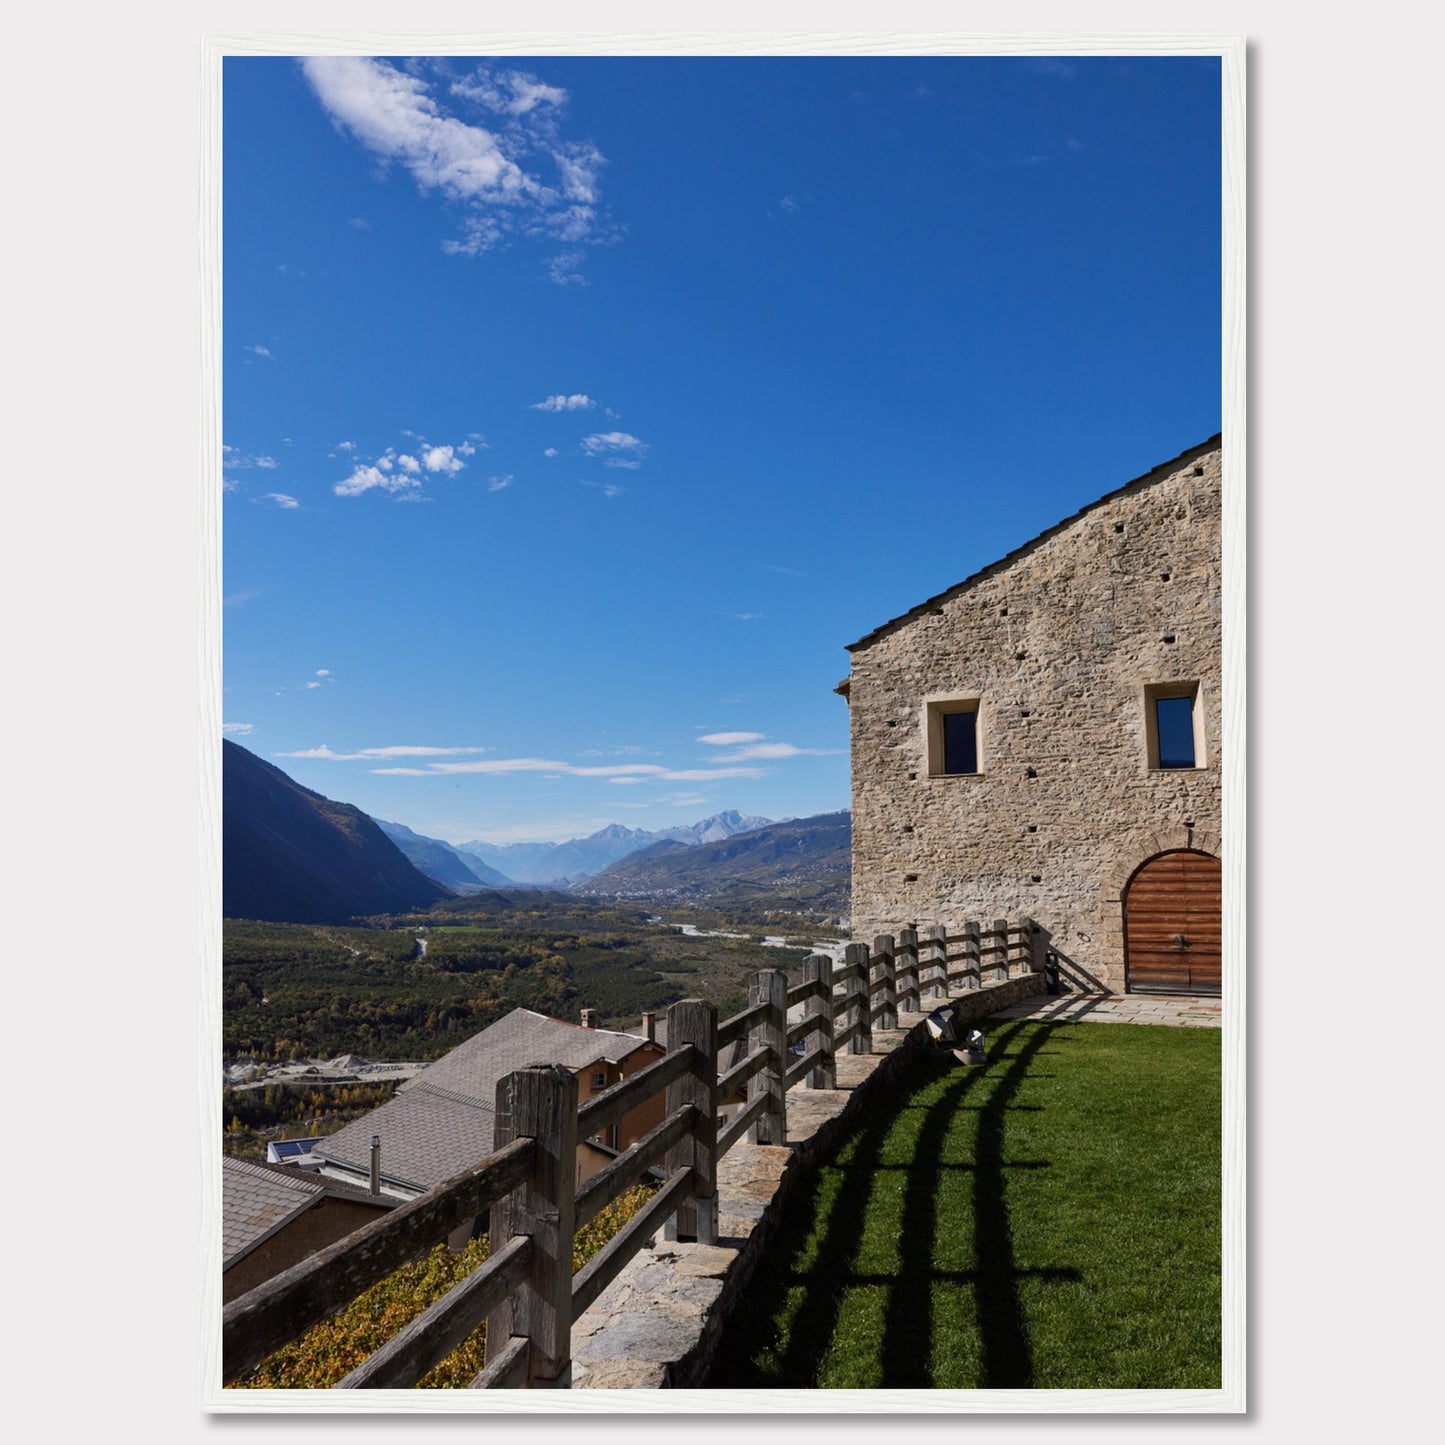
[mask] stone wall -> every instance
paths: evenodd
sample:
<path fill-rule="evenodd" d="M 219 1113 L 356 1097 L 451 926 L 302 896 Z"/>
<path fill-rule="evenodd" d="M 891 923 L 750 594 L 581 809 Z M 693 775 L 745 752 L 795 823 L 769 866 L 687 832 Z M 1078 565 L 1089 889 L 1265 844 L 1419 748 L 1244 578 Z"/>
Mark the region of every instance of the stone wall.
<path fill-rule="evenodd" d="M 848 690 L 852 739 L 852 920 L 854 937 L 894 931 L 913 923 L 1026 914 L 1045 926 L 1075 986 L 1125 988 L 1121 894 L 1135 868 L 1158 852 L 1186 846 L 1218 854 L 1220 829 L 1221 537 L 1220 446 L 1217 438 L 1111 494 L 984 571 L 854 644 Z M 1197 681 L 1202 757 L 1192 771 L 1151 768 L 1145 687 Z M 979 772 L 930 775 L 929 701 L 978 699 Z"/>

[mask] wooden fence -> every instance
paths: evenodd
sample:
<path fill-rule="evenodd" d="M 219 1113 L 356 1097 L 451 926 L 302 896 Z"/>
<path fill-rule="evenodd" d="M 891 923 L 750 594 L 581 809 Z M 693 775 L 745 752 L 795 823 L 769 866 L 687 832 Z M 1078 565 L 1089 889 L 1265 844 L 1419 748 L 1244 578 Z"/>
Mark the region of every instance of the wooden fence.
<path fill-rule="evenodd" d="M 746 1134 L 757 1144 L 786 1143 L 786 1094 L 795 1085 L 834 1088 L 836 1052 L 871 1053 L 873 1027 L 898 1028 L 899 1015 L 927 1011 L 953 987 L 968 988 L 1043 968 L 1044 931 L 1024 918 L 1018 923 L 966 924 L 954 935 L 937 926 L 846 945 L 842 966 L 823 953 L 807 957 L 801 981 L 791 986 L 781 969 L 755 974 L 745 1010 L 719 1023 L 713 1005 L 690 999 L 669 1008 L 666 1056 L 578 1107 L 576 1075 L 562 1065 L 536 1065 L 509 1075 L 497 1084 L 494 1153 L 475 1168 L 416 1199 L 232 1301 L 223 1311 L 223 1378 L 228 1384 L 385 1276 L 445 1239 L 459 1226 L 490 1210 L 490 1258 L 343 1379 L 337 1389 L 410 1387 L 487 1322 L 486 1365 L 471 1388 L 568 1388 L 571 1374 L 570 1327 L 661 1226 L 669 1238 L 717 1242 L 717 1163 Z M 597 1136 L 659 1092 L 665 1098 L 664 1120 L 579 1188 L 574 1183 L 577 1140 Z M 575 1276 L 571 1270 L 574 1233 L 635 1184 L 661 1178 L 647 1205 Z M 720 1128 L 719 1110 L 741 1094 L 740 1107 Z"/>

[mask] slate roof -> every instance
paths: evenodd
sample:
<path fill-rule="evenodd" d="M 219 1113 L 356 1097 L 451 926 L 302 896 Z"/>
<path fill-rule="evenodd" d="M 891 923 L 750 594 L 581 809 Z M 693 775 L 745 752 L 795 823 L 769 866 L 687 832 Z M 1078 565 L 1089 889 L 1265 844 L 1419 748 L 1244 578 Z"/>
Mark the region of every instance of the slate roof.
<path fill-rule="evenodd" d="M 1096 509 L 1125 495 L 1162 480 L 1195 457 L 1222 447 L 1222 432 L 1217 434 L 1090 503 L 992 563 L 896 617 L 879 625 L 846 648 L 850 652 L 864 648 L 894 629 L 929 611 L 985 578 L 1000 571 Z M 835 691 L 844 692 L 848 682 L 846 678 Z"/>
<path fill-rule="evenodd" d="M 329 1197 L 354 1200 L 384 1207 L 395 1205 L 395 1200 L 380 1201 L 366 1191 L 327 1180 L 291 1167 L 254 1162 L 223 1156 L 222 1192 L 223 1268 L 231 1266 L 301 1213 Z"/>
<path fill-rule="evenodd" d="M 494 1151 L 494 1107 L 497 1083 L 508 1074 L 534 1063 L 560 1063 L 577 1071 L 602 1060 L 617 1064 L 648 1041 L 637 1035 L 581 1027 L 518 1008 L 504 1018 L 470 1038 L 400 1088 L 394 1098 L 320 1142 L 310 1155 L 363 1172 L 369 1169 L 371 1136 L 380 1135 L 382 1178 L 425 1192 L 476 1166 Z"/>

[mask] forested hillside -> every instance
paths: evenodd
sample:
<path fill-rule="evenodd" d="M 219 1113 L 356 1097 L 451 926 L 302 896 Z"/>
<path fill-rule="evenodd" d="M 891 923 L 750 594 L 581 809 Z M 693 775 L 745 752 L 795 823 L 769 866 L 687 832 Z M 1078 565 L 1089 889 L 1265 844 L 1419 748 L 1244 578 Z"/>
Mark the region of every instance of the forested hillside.
<path fill-rule="evenodd" d="M 279 769 L 228 740 L 223 740 L 222 874 L 224 915 L 229 918 L 335 924 L 387 910 L 423 907 L 450 895 L 448 890 L 419 872 L 367 814 L 352 805 L 335 802 L 301 786 Z"/>

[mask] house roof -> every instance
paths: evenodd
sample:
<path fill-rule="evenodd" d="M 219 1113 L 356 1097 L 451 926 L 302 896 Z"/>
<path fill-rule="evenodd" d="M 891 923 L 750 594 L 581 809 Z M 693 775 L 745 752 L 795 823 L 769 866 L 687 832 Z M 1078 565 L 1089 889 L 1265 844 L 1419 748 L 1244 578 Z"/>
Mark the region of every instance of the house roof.
<path fill-rule="evenodd" d="M 425 1085 L 404 1092 L 346 1126 L 313 1149 L 310 1157 L 339 1165 L 363 1175 L 369 1171 L 371 1138 L 380 1137 L 380 1166 L 383 1179 L 424 1193 L 478 1164 L 493 1152 L 494 1109 L 480 1100 Z"/>
<path fill-rule="evenodd" d="M 884 635 L 956 596 L 985 578 L 997 573 L 1098 508 L 1163 479 L 1196 456 L 1221 447 L 1222 432 L 1217 434 L 1101 497 L 943 592 L 926 599 L 904 613 L 881 624 L 846 648 L 851 652 L 866 647 Z M 847 680 L 834 690 L 846 694 Z"/>
<path fill-rule="evenodd" d="M 603 1060 L 617 1064 L 648 1042 L 640 1036 L 571 1024 L 518 1008 L 503 1019 L 476 1034 L 402 1086 L 394 1098 L 325 1139 L 312 1152 L 312 1156 L 362 1172 L 369 1169 L 371 1136 L 380 1135 L 382 1177 L 421 1190 L 431 1189 L 480 1163 L 494 1151 L 495 1097 L 498 1082 L 508 1074 L 536 1063 L 560 1063 L 576 1071 Z"/>
<path fill-rule="evenodd" d="M 222 1158 L 222 1194 L 223 1268 L 229 1268 L 299 1215 L 327 1198 L 343 1199 L 385 1207 L 395 1206 L 395 1199 L 379 1199 L 368 1192 L 320 1178 L 292 1167 L 262 1163 L 227 1156 Z"/>

